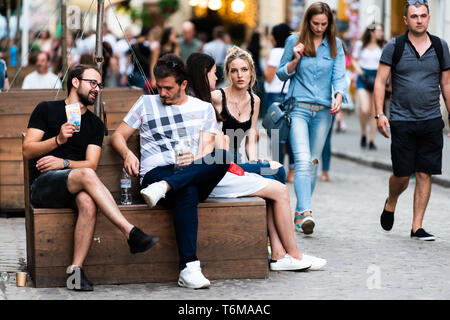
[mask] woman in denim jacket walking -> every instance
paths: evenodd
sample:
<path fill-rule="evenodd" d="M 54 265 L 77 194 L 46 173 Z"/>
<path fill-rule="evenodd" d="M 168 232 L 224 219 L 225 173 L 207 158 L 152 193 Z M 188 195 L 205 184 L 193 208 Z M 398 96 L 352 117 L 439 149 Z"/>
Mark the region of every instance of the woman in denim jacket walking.
<path fill-rule="evenodd" d="M 312 216 L 311 196 L 314 189 L 317 175 L 317 167 L 332 120 L 332 116 L 341 110 L 342 103 L 347 101 L 344 94 L 346 85 L 345 76 L 345 56 L 342 43 L 336 36 L 336 28 L 332 12 L 328 4 L 321 2 L 315 2 L 307 9 L 299 33 L 291 35 L 287 40 L 281 63 L 277 70 L 277 75 L 282 81 L 291 80 L 287 97 L 292 97 L 295 105 L 291 114 L 291 129 L 290 136 L 295 162 L 294 184 L 297 200 L 296 212 L 294 222 L 297 231 L 311 234 L 315 226 L 315 222 Z"/>

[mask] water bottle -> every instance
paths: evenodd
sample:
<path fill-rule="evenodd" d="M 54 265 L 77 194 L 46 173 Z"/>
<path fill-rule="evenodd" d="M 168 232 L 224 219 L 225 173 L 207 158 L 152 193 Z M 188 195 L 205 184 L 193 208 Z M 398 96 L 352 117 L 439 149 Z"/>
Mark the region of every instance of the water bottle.
<path fill-rule="evenodd" d="M 122 176 L 120 181 L 121 191 L 121 204 L 124 205 L 131 205 L 132 203 L 131 188 L 132 184 L 130 175 L 127 172 L 123 167 L 123 171 Z"/>
<path fill-rule="evenodd" d="M 175 163 L 174 170 L 175 172 L 183 168 L 178 165 L 178 158 L 182 153 L 190 151 L 190 146 L 186 136 L 181 134 L 180 135 L 180 140 L 178 141 L 176 141 L 176 143 L 174 147 L 175 159 Z"/>
<path fill-rule="evenodd" d="M 181 168 L 177 162 L 178 162 L 178 158 L 186 149 L 186 147 L 183 141 L 178 141 L 174 147 L 175 157 L 175 163 L 174 170 L 177 171 L 181 169 Z"/>

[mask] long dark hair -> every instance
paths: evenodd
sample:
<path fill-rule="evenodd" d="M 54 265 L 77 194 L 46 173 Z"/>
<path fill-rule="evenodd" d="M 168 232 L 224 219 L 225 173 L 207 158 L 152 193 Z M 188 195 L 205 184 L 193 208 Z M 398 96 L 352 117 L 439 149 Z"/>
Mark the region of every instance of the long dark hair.
<path fill-rule="evenodd" d="M 367 46 L 371 41 L 373 34 L 378 26 L 379 26 L 383 27 L 383 25 L 379 23 L 372 23 L 366 28 L 362 36 L 361 40 L 363 44 L 362 47 L 363 48 L 367 47 Z M 385 45 L 385 41 L 384 38 L 382 39 L 377 41 L 378 46 L 381 48 Z"/>
<path fill-rule="evenodd" d="M 309 57 L 316 57 L 316 52 L 314 44 L 314 36 L 310 26 L 310 22 L 313 16 L 321 14 L 325 14 L 328 19 L 328 26 L 325 35 L 327 39 L 330 46 L 330 53 L 332 58 L 335 59 L 337 55 L 336 30 L 336 25 L 334 20 L 334 16 L 332 11 L 328 4 L 323 2 L 315 2 L 308 7 L 304 16 L 303 21 L 300 28 L 297 44 L 302 43 L 305 45 L 305 55 Z"/>
<path fill-rule="evenodd" d="M 257 77 L 258 77 L 263 74 L 262 70 L 261 70 L 259 62 L 260 60 L 260 52 L 262 48 L 261 46 L 260 39 L 260 33 L 258 32 L 254 32 L 251 37 L 249 43 L 247 47 L 247 51 L 252 55 L 253 61 L 255 61 L 255 69 Z"/>
<path fill-rule="evenodd" d="M 190 55 L 187 60 L 186 65 L 188 76 L 189 77 L 188 84 L 188 89 L 199 99 L 203 101 L 211 103 L 212 101 L 211 94 L 211 90 L 207 74 L 209 73 L 215 64 L 215 60 L 211 56 L 207 54 L 197 52 Z M 216 109 L 214 108 L 216 113 L 216 117 L 218 121 L 222 121 L 222 117 L 218 114 Z"/>
<path fill-rule="evenodd" d="M 162 51 L 163 51 L 163 47 L 167 44 L 170 43 L 170 38 L 173 28 L 171 27 L 166 27 L 163 31 L 160 42 L 161 50 Z M 173 52 L 175 48 L 175 44 L 172 43 L 171 49 L 171 52 Z"/>
<path fill-rule="evenodd" d="M 290 26 L 284 23 L 274 26 L 272 29 L 271 35 L 273 36 L 276 43 L 275 47 L 278 48 L 284 48 L 285 46 L 286 39 L 291 35 L 293 31 Z"/>

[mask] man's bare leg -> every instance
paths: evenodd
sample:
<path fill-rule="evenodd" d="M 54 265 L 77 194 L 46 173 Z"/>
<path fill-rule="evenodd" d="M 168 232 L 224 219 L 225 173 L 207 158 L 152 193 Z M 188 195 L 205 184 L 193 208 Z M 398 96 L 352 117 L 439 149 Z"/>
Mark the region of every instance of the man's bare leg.
<path fill-rule="evenodd" d="M 415 232 L 422 227 L 423 220 L 426 209 L 430 198 L 432 185 L 431 179 L 431 175 L 419 172 L 416 172 L 416 184 L 414 196 L 414 213 L 413 217 L 412 228 L 413 232 Z"/>
<path fill-rule="evenodd" d="M 74 235 L 74 249 L 73 260 L 72 265 L 82 267 L 85 259 L 88 253 L 93 238 L 96 220 L 97 208 L 92 198 L 85 192 L 81 191 L 76 197 L 76 202 L 78 210 L 78 216 L 75 228 Z"/>
<path fill-rule="evenodd" d="M 408 188 L 409 182 L 409 177 L 396 177 L 395 175 L 391 175 L 389 182 L 389 195 L 387 203 L 384 209 L 390 212 L 395 212 L 395 210 L 399 196 Z"/>
<path fill-rule="evenodd" d="M 127 239 L 129 238 L 129 234 L 133 226 L 125 218 L 120 211 L 114 199 L 109 191 L 99 179 L 94 170 L 86 168 L 79 169 L 75 169 L 70 172 L 68 179 L 68 188 L 71 193 L 77 193 L 83 190 L 91 197 L 97 206 L 108 219 L 116 226 L 120 229 Z"/>

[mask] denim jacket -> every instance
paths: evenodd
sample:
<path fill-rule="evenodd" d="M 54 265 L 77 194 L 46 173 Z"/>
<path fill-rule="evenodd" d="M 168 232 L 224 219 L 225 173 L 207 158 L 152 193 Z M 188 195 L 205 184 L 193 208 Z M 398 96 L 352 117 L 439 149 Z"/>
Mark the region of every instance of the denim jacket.
<path fill-rule="evenodd" d="M 293 49 L 298 39 L 298 34 L 292 34 L 286 41 L 285 49 L 279 66 L 276 73 L 280 80 L 284 81 L 292 78 L 288 92 L 286 95 L 287 98 L 293 97 L 299 102 L 324 105 L 331 108 L 332 100 L 332 89 L 334 89 L 334 95 L 340 93 L 343 98 L 343 103 L 347 103 L 347 97 L 345 96 L 346 82 L 345 74 L 346 70 L 345 55 L 342 43 L 340 39 L 336 38 L 338 52 L 336 58 L 332 59 L 330 51 L 330 47 L 326 36 L 316 52 L 316 57 L 311 57 L 303 56 L 300 61 L 295 71 L 289 74 L 287 70 L 287 65 L 294 57 Z"/>

